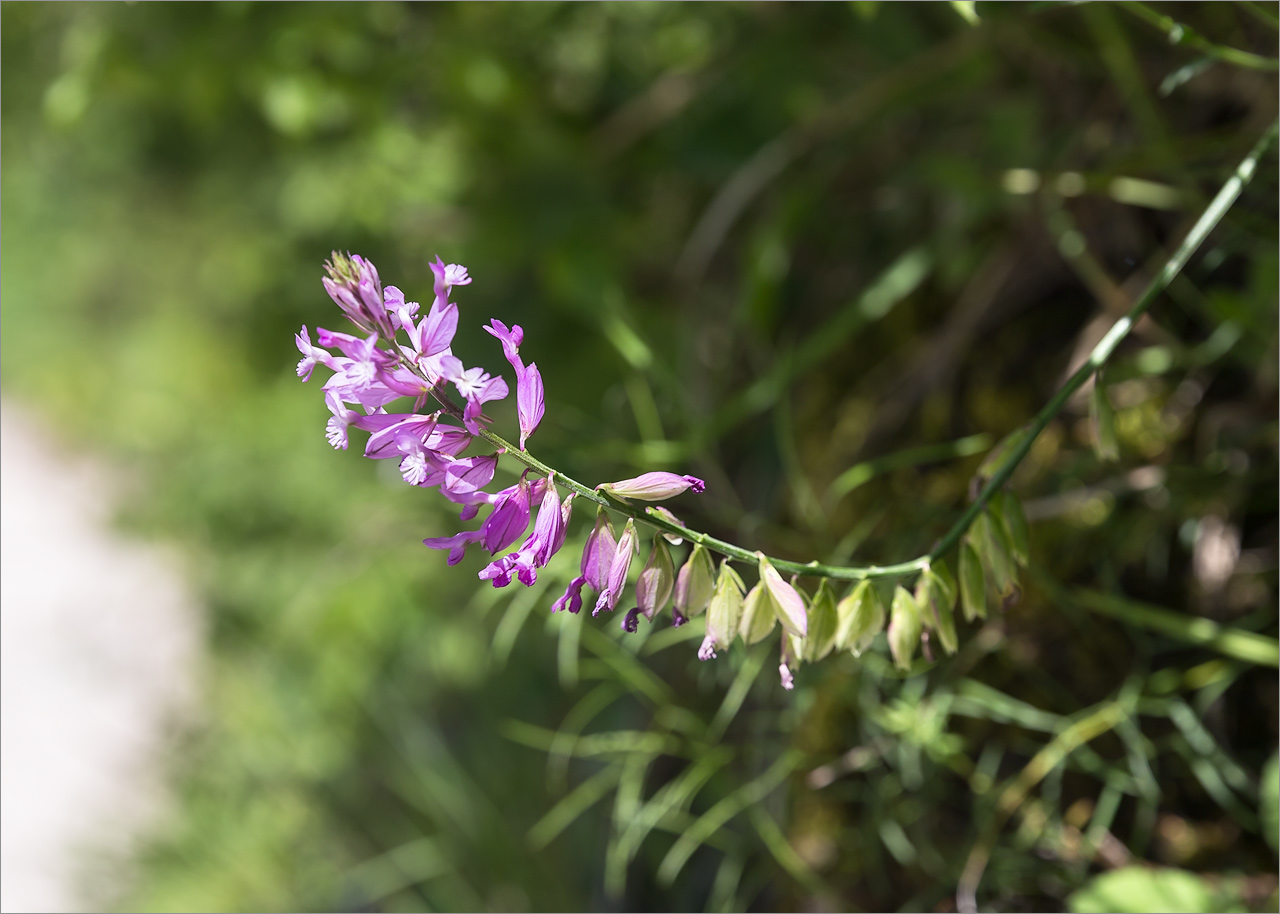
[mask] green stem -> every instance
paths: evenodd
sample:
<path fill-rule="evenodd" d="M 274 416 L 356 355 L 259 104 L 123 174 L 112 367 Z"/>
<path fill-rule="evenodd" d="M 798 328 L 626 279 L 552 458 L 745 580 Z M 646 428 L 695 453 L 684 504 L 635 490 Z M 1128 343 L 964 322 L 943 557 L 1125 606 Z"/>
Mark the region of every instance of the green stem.
<path fill-rule="evenodd" d="M 1258 161 L 1277 135 L 1278 123 L 1273 123 L 1223 186 L 1159 273 L 1154 277 L 1126 315 L 1119 319 L 1093 350 L 1085 362 L 1040 411 L 1028 426 L 1028 432 L 993 472 L 984 488 L 953 526 L 927 554 L 905 562 L 881 566 L 832 566 L 816 562 L 800 563 L 769 557 L 769 561 L 780 571 L 807 576 L 847 580 L 905 576 L 923 570 L 955 546 L 992 497 L 1001 488 L 1028 453 L 1036 438 L 1082 385 L 1102 367 L 1139 318 L 1174 279 L 1239 196 L 1257 168 Z M 586 486 L 556 470 L 487 429 L 482 429 L 481 437 L 535 471 L 551 477 L 576 494 L 599 505 L 695 543 L 733 559 L 755 564 L 759 554 L 663 518 L 653 507 L 639 507 Z M 441 392 L 435 394 L 451 414 L 462 414 Z"/>
<path fill-rule="evenodd" d="M 1095 347 L 1085 362 L 1035 417 L 1029 426 L 1029 431 L 995 471 L 980 494 L 946 535 L 935 546 L 927 558 L 936 559 L 954 547 L 991 498 L 1004 484 L 1027 454 L 1036 438 L 1086 380 L 1102 367 L 1139 318 L 1182 270 L 1189 259 L 1234 203 L 1256 170 L 1258 161 L 1277 135 L 1278 123 L 1274 121 L 1211 202 L 1175 252 L 1149 284 L 1126 315 L 1120 318 Z"/>
<path fill-rule="evenodd" d="M 1224 62 L 1251 69 L 1273 71 L 1280 68 L 1280 60 L 1265 57 L 1238 49 L 1213 43 L 1189 27 L 1141 3 L 1130 1 L 1121 4 L 1124 9 L 1165 33 L 1173 44 L 1185 44 Z"/>

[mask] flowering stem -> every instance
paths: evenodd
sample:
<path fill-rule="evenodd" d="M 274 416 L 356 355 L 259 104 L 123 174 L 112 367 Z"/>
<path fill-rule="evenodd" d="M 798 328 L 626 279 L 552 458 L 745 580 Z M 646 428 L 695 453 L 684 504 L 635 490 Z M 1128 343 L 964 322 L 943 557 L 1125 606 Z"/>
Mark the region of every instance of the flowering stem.
<path fill-rule="evenodd" d="M 1102 367 L 1141 316 L 1174 279 L 1239 196 L 1255 172 L 1258 161 L 1276 137 L 1278 124 L 1273 123 L 1223 186 L 1168 261 L 1147 286 L 1128 312 L 1113 325 L 1084 363 L 1030 422 L 1027 432 L 994 471 L 983 489 L 952 527 L 927 554 L 905 562 L 881 566 L 831 566 L 816 562 L 802 563 L 767 557 L 777 570 L 795 574 L 844 580 L 907 576 L 924 569 L 952 549 L 1029 452 L 1036 438 L 1082 385 Z M 642 508 L 588 487 L 555 470 L 488 429 L 481 429 L 481 437 L 535 471 L 555 478 L 560 485 L 597 504 L 740 561 L 757 564 L 759 554 L 664 518 L 652 507 Z M 461 417 L 461 410 L 439 389 L 434 393 L 449 413 Z"/>

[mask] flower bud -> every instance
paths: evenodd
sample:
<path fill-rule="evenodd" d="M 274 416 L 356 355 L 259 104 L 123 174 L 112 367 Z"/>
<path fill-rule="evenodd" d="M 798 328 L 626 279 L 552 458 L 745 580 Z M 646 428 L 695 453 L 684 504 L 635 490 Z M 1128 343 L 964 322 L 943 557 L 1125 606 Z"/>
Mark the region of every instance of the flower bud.
<path fill-rule="evenodd" d="M 827 656 L 835 646 L 838 624 L 837 605 L 828 580 L 824 577 L 808 608 L 808 633 L 804 641 L 803 657 L 806 661 L 813 662 Z"/>
<path fill-rule="evenodd" d="M 659 501 L 675 496 L 691 488 L 695 494 L 700 493 L 705 489 L 705 482 L 693 476 L 681 476 L 667 472 L 650 472 L 637 477 L 602 485 L 597 488 L 616 496 L 644 501 Z"/>
<path fill-rule="evenodd" d="M 719 576 L 707 609 L 707 632 L 698 653 L 699 659 L 704 660 L 715 658 L 715 648 L 726 649 L 738 631 L 742 615 L 744 587 L 740 577 L 729 565 L 727 559 L 721 563 Z"/>
<path fill-rule="evenodd" d="M 958 649 L 958 641 L 953 612 L 956 596 L 956 584 L 945 563 L 939 560 L 921 574 L 916 587 L 915 600 L 920 612 L 924 628 L 934 631 L 947 654 L 954 654 Z"/>
<path fill-rule="evenodd" d="M 326 290 L 352 322 L 368 332 L 376 332 L 386 339 L 393 339 L 395 334 L 385 302 L 378 272 L 371 262 L 357 255 L 344 255 L 334 250 L 330 260 L 325 263 L 325 269 L 328 274 L 322 281 Z"/>
<path fill-rule="evenodd" d="M 919 610 L 912 595 L 903 587 L 897 586 L 892 601 L 888 631 L 888 637 L 890 649 L 897 667 L 903 670 L 910 669 L 914 652 L 920 640 L 922 629 Z"/>
<path fill-rule="evenodd" d="M 607 586 L 608 576 L 616 549 L 616 538 L 608 515 L 604 509 L 600 508 L 597 513 L 596 523 L 588 537 L 582 554 L 580 567 L 581 575 L 590 586 L 598 592 L 602 592 Z"/>
<path fill-rule="evenodd" d="M 835 646 L 840 649 L 848 649 L 857 657 L 866 649 L 885 625 L 885 612 L 876 589 L 870 580 L 863 580 L 837 606 L 838 625 Z"/>
<path fill-rule="evenodd" d="M 593 615 L 597 615 L 602 609 L 613 611 L 625 585 L 631 561 L 637 549 L 636 541 L 637 537 L 634 520 L 628 519 L 622 534 L 618 540 L 608 574 L 605 588 L 600 593 Z"/>
<path fill-rule="evenodd" d="M 977 618 L 985 619 L 987 614 L 985 574 L 976 550 L 967 538 L 962 542 L 960 552 L 960 588 L 962 608 L 966 621 L 972 621 Z"/>
<path fill-rule="evenodd" d="M 773 630 L 778 618 L 777 606 L 762 581 L 750 590 L 745 599 L 739 630 L 745 644 L 749 645 L 757 643 L 765 638 Z"/>
<path fill-rule="evenodd" d="M 659 535 L 655 535 L 651 553 L 639 576 L 635 590 L 638 611 L 651 621 L 665 606 L 670 598 L 674 581 L 673 563 L 665 540 Z"/>
<path fill-rule="evenodd" d="M 789 691 L 794 689 L 794 680 L 793 673 L 799 666 L 804 645 L 800 639 L 784 631 L 781 640 L 780 650 L 781 654 L 779 670 L 782 688 Z"/>
<path fill-rule="evenodd" d="M 715 585 L 715 568 L 709 552 L 699 544 L 695 545 L 689 557 L 677 576 L 674 591 L 674 608 L 682 617 L 690 618 L 699 614 L 707 608 Z"/>
<path fill-rule="evenodd" d="M 795 588 L 785 582 L 764 555 L 758 552 L 760 579 L 775 607 L 775 614 L 785 629 L 801 638 L 805 637 L 807 630 L 807 617 L 803 600 Z"/>

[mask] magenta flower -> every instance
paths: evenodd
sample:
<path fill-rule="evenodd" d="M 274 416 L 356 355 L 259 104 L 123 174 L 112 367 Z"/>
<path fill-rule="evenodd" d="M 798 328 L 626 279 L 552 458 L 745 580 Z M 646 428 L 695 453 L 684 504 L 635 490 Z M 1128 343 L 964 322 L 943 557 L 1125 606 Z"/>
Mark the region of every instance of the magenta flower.
<path fill-rule="evenodd" d="M 326 394 L 326 403 L 333 415 L 327 424 L 326 438 L 335 449 L 341 449 L 345 450 L 348 446 L 348 427 L 359 418 L 359 414 L 347 409 L 337 394 L 330 393 Z"/>
<path fill-rule="evenodd" d="M 423 540 L 424 545 L 434 549 L 450 549 L 447 563 L 450 567 L 461 561 L 465 554 L 466 546 L 480 540 L 482 536 L 482 531 L 463 531 L 451 537 L 429 538 Z"/>
<path fill-rule="evenodd" d="M 616 545 L 613 559 L 611 563 L 604 588 L 600 593 L 593 613 L 595 617 L 602 609 L 612 612 L 625 586 L 632 558 L 638 550 L 636 530 L 634 520 L 629 518 Z"/>
<path fill-rule="evenodd" d="M 303 357 L 297 365 L 297 374 L 304 382 L 308 381 L 316 364 L 320 364 L 334 371 L 333 356 L 327 350 L 312 345 L 307 327 L 303 325 L 299 334 L 295 334 L 296 345 Z"/>
<path fill-rule="evenodd" d="M 491 580 L 495 588 L 509 585 L 513 573 L 525 586 L 532 586 L 536 581 L 538 568 L 544 567 L 563 545 L 569 517 L 571 513 L 572 495 L 562 505 L 555 487 L 553 483 L 546 487 L 538 513 L 533 532 L 517 550 L 492 562 L 478 574 L 481 580 Z"/>
<path fill-rule="evenodd" d="M 458 309 L 456 305 L 449 303 L 441 307 L 437 302 L 420 323 L 415 326 L 406 309 L 400 312 L 401 322 L 410 341 L 412 354 L 416 357 L 429 357 L 445 352 L 450 347 L 456 332 L 458 320 Z"/>
<path fill-rule="evenodd" d="M 575 614 L 580 611 L 582 605 L 581 590 L 584 585 L 589 585 L 599 593 L 606 589 L 608 576 L 616 548 L 616 542 L 612 526 L 604 509 L 599 509 L 595 525 L 585 544 L 580 563 L 580 575 L 572 579 L 565 592 L 552 606 L 553 612 L 565 609 Z"/>
<path fill-rule="evenodd" d="M 697 495 L 705 490 L 705 484 L 702 480 L 692 476 L 681 476 L 667 472 L 650 472 L 637 477 L 616 482 L 603 484 L 596 487 L 616 496 L 644 501 L 657 501 L 666 499 L 690 489 Z"/>
<path fill-rule="evenodd" d="M 438 256 L 430 265 L 435 277 L 434 286 L 434 292 L 437 302 L 447 302 L 452 286 L 470 284 L 471 280 L 465 267 L 458 264 L 444 264 Z"/>
<path fill-rule="evenodd" d="M 516 372 L 517 386 L 517 410 L 520 429 L 520 449 L 524 450 L 526 441 L 535 431 L 545 412 L 543 381 L 535 362 L 525 366 L 519 355 L 519 347 L 525 334 L 519 325 L 514 325 L 509 329 L 499 320 L 493 318 L 485 330 L 501 342 L 505 356 Z"/>
<path fill-rule="evenodd" d="M 517 484 L 498 493 L 493 506 L 493 510 L 480 529 L 484 548 L 491 554 L 495 554 L 511 545 L 526 532 L 531 516 L 530 490 L 526 480 L 527 470 Z"/>
<path fill-rule="evenodd" d="M 501 377 L 492 377 L 480 367 L 465 370 L 459 377 L 453 379 L 456 388 L 466 401 L 464 412 L 464 424 L 472 434 L 479 434 L 479 419 L 486 419 L 482 413 L 482 403 L 505 398 L 509 392 L 506 383 Z"/>

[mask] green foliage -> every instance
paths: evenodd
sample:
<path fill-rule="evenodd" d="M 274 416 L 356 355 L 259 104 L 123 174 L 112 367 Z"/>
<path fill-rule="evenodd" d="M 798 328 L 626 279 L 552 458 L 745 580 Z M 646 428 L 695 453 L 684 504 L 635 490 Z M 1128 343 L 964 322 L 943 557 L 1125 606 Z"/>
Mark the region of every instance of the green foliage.
<path fill-rule="evenodd" d="M 475 557 L 452 569 L 418 541 L 457 529 L 457 516 L 383 467 L 326 446 L 322 398 L 292 375 L 297 326 L 337 326 L 318 276 L 331 248 L 370 255 L 386 279 L 420 298 L 434 253 L 471 268 L 457 350 L 467 364 L 501 364 L 482 320 L 520 322 L 549 394 L 534 453 L 584 481 L 670 468 L 708 478 L 708 491 L 672 506 L 690 525 L 787 559 L 887 564 L 929 552 L 1088 348 L 1154 272 L 1276 113 L 1274 3 L 1179 6 L 1182 43 L 1170 43 L 1164 13 L 1136 5 L 218 4 L 3 4 L 3 381 L 6 393 L 42 408 L 74 449 L 106 452 L 134 475 L 123 522 L 183 547 L 209 610 L 206 707 L 173 760 L 179 798 L 172 826 L 149 846 L 125 909 L 940 909 L 961 900 L 988 909 L 1083 908 L 1146 860 L 1165 867 L 1137 877 L 1225 889 L 1216 903 L 1274 908 L 1276 505 L 1277 175 L 1273 151 L 1214 235 L 1110 361 L 1096 395 L 1114 412 L 1112 462 L 1099 461 L 1088 396 L 1071 399 L 961 544 L 918 581 L 862 582 L 836 603 L 833 653 L 798 670 L 792 694 L 777 687 L 778 634 L 701 664 L 693 656 L 707 626 L 737 633 L 748 583 L 726 565 L 703 616 L 622 636 L 616 620 L 545 612 L 576 568 L 585 520 L 534 589 L 478 589 Z M 810 625 L 823 632 L 835 593 L 811 597 Z M 945 651 L 915 653 L 922 626 Z M 493 410 L 498 429 L 514 427 L 513 405 Z"/>
<path fill-rule="evenodd" d="M 1096 877 L 1069 898 L 1070 910 L 1079 914 L 1098 912 L 1208 912 L 1239 909 L 1221 896 L 1206 880 L 1191 873 L 1174 869 L 1148 869 L 1140 867 L 1126 867 Z"/>

